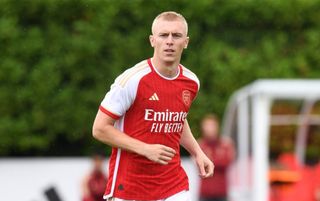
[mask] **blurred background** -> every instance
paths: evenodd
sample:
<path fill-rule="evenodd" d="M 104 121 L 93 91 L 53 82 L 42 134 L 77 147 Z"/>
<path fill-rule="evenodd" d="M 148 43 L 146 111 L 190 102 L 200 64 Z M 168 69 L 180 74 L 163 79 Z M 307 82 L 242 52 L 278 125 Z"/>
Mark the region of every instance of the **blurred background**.
<path fill-rule="evenodd" d="M 182 58 L 182 63 L 198 75 L 201 83 L 201 90 L 188 116 L 189 122 L 195 136 L 200 137 L 200 120 L 208 112 L 216 113 L 222 120 L 230 97 L 236 90 L 258 79 L 316 79 L 320 77 L 320 0 L 248 0 L 244 1 L 232 0 L 167 1 L 147 0 L 118 1 L 86 0 L 24 0 L 20 1 L 0 0 L 0 187 L 0 195 L 6 195 L 8 201 L 17 199 L 13 196 L 28 186 L 28 190 L 17 196 L 22 201 L 38 201 L 50 199 L 38 196 L 54 185 L 60 190 L 60 195 L 66 201 L 80 200 L 80 176 L 91 168 L 89 156 L 99 148 L 108 156 L 111 149 L 93 139 L 91 133 L 92 124 L 99 105 L 113 81 L 121 72 L 142 60 L 151 57 L 153 52 L 148 40 L 153 19 L 162 11 L 173 10 L 183 14 L 189 23 L 190 43 Z M 274 125 L 270 128 L 269 157 L 270 161 L 276 158 L 281 152 L 293 151 L 296 125 Z M 306 155 L 306 163 L 313 165 L 318 162 L 320 154 L 320 127 L 316 123 L 308 132 L 312 133 L 307 140 Z M 270 114 L 295 114 L 301 110 L 302 102 L 296 101 L 278 100 L 272 103 Z M 185 150 L 181 150 L 190 169 L 195 201 L 197 196 L 197 174 Z M 312 108 L 312 114 L 320 114 L 320 102 L 316 101 Z M 67 181 L 74 180 L 68 186 L 66 181 L 58 185 L 57 176 Z M 40 178 L 46 178 L 47 174 L 47 179 L 37 183 Z M 36 190 L 32 190 L 33 182 Z M 74 190 L 67 191 L 68 187 Z M 31 180 L 27 182 L 18 180 Z"/>

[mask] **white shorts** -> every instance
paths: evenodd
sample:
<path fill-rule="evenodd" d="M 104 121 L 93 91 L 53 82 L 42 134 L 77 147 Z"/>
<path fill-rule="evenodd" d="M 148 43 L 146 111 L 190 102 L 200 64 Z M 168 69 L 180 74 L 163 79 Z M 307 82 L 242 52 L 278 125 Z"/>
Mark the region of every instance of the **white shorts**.
<path fill-rule="evenodd" d="M 182 191 L 167 198 L 159 200 L 154 200 L 157 201 L 191 201 L 191 199 L 190 192 L 185 190 L 183 191 Z M 109 201 L 137 201 L 135 200 L 127 200 L 116 198 L 110 198 L 106 200 Z"/>

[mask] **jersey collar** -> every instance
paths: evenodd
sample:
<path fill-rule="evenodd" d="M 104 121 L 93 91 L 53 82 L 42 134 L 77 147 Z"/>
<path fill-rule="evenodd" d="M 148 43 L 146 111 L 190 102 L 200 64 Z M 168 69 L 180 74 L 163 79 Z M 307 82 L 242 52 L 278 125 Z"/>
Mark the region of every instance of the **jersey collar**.
<path fill-rule="evenodd" d="M 179 77 L 182 70 L 181 67 L 180 63 L 178 67 L 178 72 L 176 76 L 172 77 L 167 77 L 163 75 L 156 69 L 152 63 L 152 61 L 150 57 L 147 61 L 149 65 L 152 70 L 153 71 L 157 73 L 155 74 L 157 74 L 164 79 L 169 80 L 174 80 Z"/>

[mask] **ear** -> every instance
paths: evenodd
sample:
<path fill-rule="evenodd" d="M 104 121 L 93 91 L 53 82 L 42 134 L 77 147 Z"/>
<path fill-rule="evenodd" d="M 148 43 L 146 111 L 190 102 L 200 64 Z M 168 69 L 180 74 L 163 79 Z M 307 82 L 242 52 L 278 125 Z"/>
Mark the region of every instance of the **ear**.
<path fill-rule="evenodd" d="M 155 47 L 154 46 L 155 41 L 153 40 L 155 40 L 152 34 L 151 36 L 150 34 L 149 38 L 149 42 L 150 40 L 151 47 Z"/>
<path fill-rule="evenodd" d="M 189 37 L 186 37 L 184 49 L 187 49 L 189 41 Z"/>

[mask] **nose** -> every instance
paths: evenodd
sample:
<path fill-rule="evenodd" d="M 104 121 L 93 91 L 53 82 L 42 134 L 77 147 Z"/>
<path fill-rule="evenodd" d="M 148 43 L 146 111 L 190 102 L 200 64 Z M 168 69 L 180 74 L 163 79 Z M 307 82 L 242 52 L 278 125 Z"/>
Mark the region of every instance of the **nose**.
<path fill-rule="evenodd" d="M 167 36 L 166 44 L 170 46 L 173 45 L 173 38 L 172 34 L 169 34 L 168 38 Z"/>

